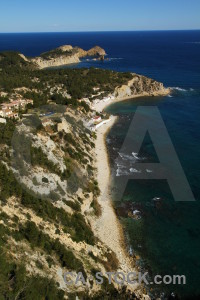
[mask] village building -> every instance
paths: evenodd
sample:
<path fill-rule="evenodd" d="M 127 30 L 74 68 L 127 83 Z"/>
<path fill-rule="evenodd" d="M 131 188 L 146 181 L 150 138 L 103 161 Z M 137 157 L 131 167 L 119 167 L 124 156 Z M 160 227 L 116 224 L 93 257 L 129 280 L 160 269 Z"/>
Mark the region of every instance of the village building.
<path fill-rule="evenodd" d="M 8 103 L 3 103 L 1 104 L 0 115 L 1 117 L 10 118 L 15 118 L 15 119 L 19 117 L 17 112 L 20 108 L 24 109 L 28 103 L 33 104 L 33 100 L 25 99 L 20 99 L 18 100 L 12 101 Z"/>
<path fill-rule="evenodd" d="M 26 105 L 30 103 L 31 104 L 33 104 L 33 100 L 25 99 L 19 99 L 21 100 L 16 100 L 9 103 L 4 103 L 1 105 L 3 110 L 3 108 L 7 109 L 18 110 L 20 108 L 25 108 Z"/>
<path fill-rule="evenodd" d="M 0 123 L 2 124 L 6 124 L 6 119 L 0 117 Z"/>
<path fill-rule="evenodd" d="M 10 117 L 13 113 L 12 109 L 3 107 L 2 110 L 2 116 L 5 117 L 10 118 Z"/>
<path fill-rule="evenodd" d="M 13 112 L 12 109 L 7 108 L 3 107 L 1 111 L 0 109 L 0 116 L 4 118 L 15 118 L 15 119 L 19 117 L 17 112 Z"/>

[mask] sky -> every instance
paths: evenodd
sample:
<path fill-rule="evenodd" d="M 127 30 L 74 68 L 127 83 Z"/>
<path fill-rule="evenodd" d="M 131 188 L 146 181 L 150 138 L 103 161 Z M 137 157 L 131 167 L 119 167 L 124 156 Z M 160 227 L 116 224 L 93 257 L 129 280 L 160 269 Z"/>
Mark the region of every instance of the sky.
<path fill-rule="evenodd" d="M 136 30 L 161 30 L 200 29 L 200 0 L 109 0 L 54 0 L 0 0 L 0 32 L 57 32 L 80 31 L 113 31 Z"/>

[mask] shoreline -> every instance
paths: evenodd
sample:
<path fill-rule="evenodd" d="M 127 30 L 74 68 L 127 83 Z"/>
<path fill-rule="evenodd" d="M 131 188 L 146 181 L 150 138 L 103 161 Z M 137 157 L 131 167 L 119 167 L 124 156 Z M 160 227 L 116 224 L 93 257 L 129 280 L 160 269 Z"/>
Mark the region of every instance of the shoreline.
<path fill-rule="evenodd" d="M 101 216 L 93 221 L 93 225 L 95 232 L 102 242 L 108 246 L 116 255 L 119 262 L 119 266 L 118 270 L 123 272 L 124 274 L 128 274 L 128 272 L 139 271 L 134 267 L 135 263 L 133 257 L 130 257 L 127 251 L 123 227 L 115 212 L 114 207 L 112 201 L 112 197 L 109 188 L 110 178 L 111 174 L 108 154 L 106 146 L 106 137 L 108 132 L 117 120 L 117 116 L 111 116 L 109 122 L 97 129 L 97 138 L 95 144 L 95 148 L 96 160 L 95 165 L 97 169 L 97 179 L 101 193 L 98 199 L 100 205 L 102 210 Z M 133 291 L 135 291 L 142 286 L 137 284 L 133 285 L 128 285 L 128 288 Z"/>
<path fill-rule="evenodd" d="M 155 92 L 151 94 L 150 94 L 146 92 L 141 93 L 141 94 L 116 98 L 113 100 L 111 99 L 108 101 L 107 102 L 101 101 L 95 104 L 93 104 L 93 109 L 98 112 L 103 112 L 104 109 L 111 104 L 112 104 L 123 101 L 139 98 L 144 97 L 162 97 L 162 96 L 164 97 L 170 94 L 171 92 L 171 88 L 166 88 L 161 92 Z"/>
<path fill-rule="evenodd" d="M 100 127 L 96 131 L 97 137 L 95 143 L 95 166 L 97 170 L 97 179 L 99 186 L 101 194 L 98 198 L 98 201 L 101 207 L 102 211 L 101 216 L 94 220 L 92 226 L 95 232 L 102 242 L 108 246 L 116 255 L 119 262 L 119 266 L 118 270 L 126 274 L 130 272 L 138 272 L 138 269 L 135 267 L 136 261 L 133 257 L 131 257 L 127 251 L 127 245 L 125 240 L 124 229 L 117 216 L 113 205 L 111 192 L 110 191 L 110 186 L 111 172 L 108 154 L 106 144 L 106 137 L 109 131 L 116 122 L 118 118 L 117 116 L 110 116 L 110 121 Z M 127 282 L 127 288 L 131 291 L 135 293 L 143 294 L 144 286 L 137 283 L 133 285 L 129 285 Z M 103 103 L 103 101 L 94 105 L 94 109 L 98 112 L 102 111 L 109 105 L 113 102 L 113 103 L 117 100 L 111 100 Z M 121 99 L 116 101 L 122 101 Z"/>
<path fill-rule="evenodd" d="M 130 256 L 127 250 L 127 246 L 124 229 L 119 219 L 116 214 L 114 207 L 110 190 L 111 169 L 110 166 L 108 153 L 106 145 L 106 139 L 108 132 L 116 122 L 118 118 L 117 116 L 110 115 L 110 121 L 100 127 L 96 130 L 97 138 L 95 142 L 95 166 L 97 170 L 97 179 L 99 186 L 101 194 L 98 199 L 100 205 L 102 210 L 101 216 L 94 220 L 92 226 L 95 232 L 102 242 L 108 246 L 116 255 L 119 262 L 119 266 L 118 271 L 122 271 L 125 275 L 129 272 L 138 272 L 138 268 L 136 267 L 136 263 L 137 259 Z M 147 96 L 151 96 L 145 92 L 140 95 L 122 98 L 115 98 L 115 100 L 110 100 L 106 102 L 101 101 L 94 105 L 94 110 L 98 112 L 102 112 L 108 105 L 125 100 L 127 100 Z M 145 294 L 145 287 L 143 284 L 127 285 L 128 289 L 135 293 L 138 293 L 140 296 Z M 165 96 L 170 93 L 170 89 L 167 89 L 162 93 L 157 94 L 153 96 Z M 148 297 L 147 295 L 144 296 Z"/>

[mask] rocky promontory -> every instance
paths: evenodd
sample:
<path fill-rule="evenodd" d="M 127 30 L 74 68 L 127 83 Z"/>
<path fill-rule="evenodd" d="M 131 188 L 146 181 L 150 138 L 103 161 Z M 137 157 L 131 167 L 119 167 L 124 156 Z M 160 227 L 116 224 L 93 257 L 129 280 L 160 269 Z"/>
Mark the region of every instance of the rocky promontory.
<path fill-rule="evenodd" d="M 79 63 L 81 60 L 81 58 L 88 57 L 92 57 L 96 60 L 103 60 L 106 54 L 105 50 L 98 46 L 96 46 L 88 50 L 85 50 L 79 47 L 74 47 L 70 45 L 64 45 L 57 48 L 47 52 L 41 54 L 40 56 L 32 58 L 28 58 L 21 54 L 20 55 L 25 61 L 33 63 L 36 68 L 42 69 L 52 67 L 58 67 L 66 65 Z M 140 96 L 153 96 L 166 95 L 170 93 L 170 89 L 165 88 L 162 83 L 147 77 L 133 73 L 131 73 L 130 80 L 126 83 L 119 86 L 115 88 L 113 95 L 116 100 L 132 98 Z"/>
<path fill-rule="evenodd" d="M 162 96 L 166 95 L 170 93 L 170 89 L 164 87 L 163 83 L 157 81 L 148 77 L 132 73 L 133 78 L 132 79 L 127 82 L 129 83 L 120 86 L 115 89 L 114 96 L 117 99 L 125 99 L 137 97 L 142 96 Z"/>
<path fill-rule="evenodd" d="M 87 57 L 92 57 L 103 58 L 106 54 L 105 50 L 102 48 L 98 46 L 96 46 L 88 50 L 85 50 L 81 48 L 77 47 L 73 47 L 70 45 L 65 45 L 57 48 L 48 52 L 42 53 L 39 57 L 35 57 L 28 60 L 33 63 L 40 69 L 51 67 L 59 67 L 59 66 L 71 64 L 80 62 L 80 58 Z"/>

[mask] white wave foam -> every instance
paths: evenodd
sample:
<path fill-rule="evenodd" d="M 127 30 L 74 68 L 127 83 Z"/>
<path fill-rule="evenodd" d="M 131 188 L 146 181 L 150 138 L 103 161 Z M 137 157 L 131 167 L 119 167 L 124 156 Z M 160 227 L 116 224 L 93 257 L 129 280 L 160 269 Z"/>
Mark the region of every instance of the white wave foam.
<path fill-rule="evenodd" d="M 133 157 L 137 160 L 139 160 L 138 153 L 132 152 Z"/>
<path fill-rule="evenodd" d="M 117 177 L 125 175 L 129 175 L 129 173 L 125 170 L 121 170 L 123 169 L 118 168 L 116 172 L 116 175 Z"/>
<path fill-rule="evenodd" d="M 173 90 L 176 90 L 182 92 L 186 92 L 188 90 L 178 87 L 172 87 Z"/>
<path fill-rule="evenodd" d="M 133 212 L 133 215 L 137 215 L 141 213 L 140 212 L 139 210 L 133 210 L 132 214 Z"/>
<path fill-rule="evenodd" d="M 106 141 L 109 145 L 111 143 L 111 139 L 107 138 Z"/>
<path fill-rule="evenodd" d="M 133 256 L 131 255 L 133 255 L 133 250 L 131 246 L 130 245 L 129 251 L 129 255 Z"/>
<path fill-rule="evenodd" d="M 135 173 L 141 173 L 141 171 L 134 168 L 130 168 L 130 172 Z"/>
<path fill-rule="evenodd" d="M 137 153 L 132 152 L 134 153 L 132 153 L 133 156 L 127 154 L 121 153 L 119 151 L 119 156 L 123 159 L 121 160 L 130 161 L 134 161 L 140 158 L 137 157 Z"/>
<path fill-rule="evenodd" d="M 152 173 L 154 171 L 147 169 L 146 170 L 147 173 Z"/>
<path fill-rule="evenodd" d="M 109 58 L 109 60 L 121 60 L 125 58 L 123 58 Z"/>
<path fill-rule="evenodd" d="M 200 42 L 198 41 L 194 42 L 187 42 L 185 43 L 192 44 L 200 44 Z"/>
<path fill-rule="evenodd" d="M 138 170 L 134 168 L 135 163 L 139 160 L 144 160 L 145 158 L 146 157 L 141 157 L 143 158 L 138 157 L 138 153 L 132 152 L 132 155 L 127 154 L 119 152 L 118 151 L 119 156 L 116 160 L 115 162 L 116 166 L 116 176 L 130 175 L 130 173 L 141 173 L 141 170 Z"/>
<path fill-rule="evenodd" d="M 196 92 L 196 90 L 192 88 L 184 89 L 185 88 L 176 87 L 172 87 L 171 90 L 175 92 L 180 92 L 182 94 L 186 94 L 186 95 L 192 92 L 192 93 Z M 173 95 L 168 95 L 168 97 L 173 97 Z"/>
<path fill-rule="evenodd" d="M 118 153 L 120 157 L 118 160 L 118 162 L 120 158 L 124 161 L 126 161 L 130 163 L 130 164 L 133 163 L 134 163 L 139 160 L 143 160 L 146 158 L 144 157 L 138 157 L 138 153 L 132 152 L 132 155 L 130 155 L 118 152 Z"/>
<path fill-rule="evenodd" d="M 118 168 L 125 169 L 126 169 L 126 166 L 121 163 L 122 162 L 117 162 L 116 164 Z"/>
<path fill-rule="evenodd" d="M 118 172 L 118 168 L 116 172 L 116 177 L 119 177 L 120 175 L 119 170 Z"/>
<path fill-rule="evenodd" d="M 155 197 L 151 200 L 156 201 L 161 200 L 161 197 Z"/>

